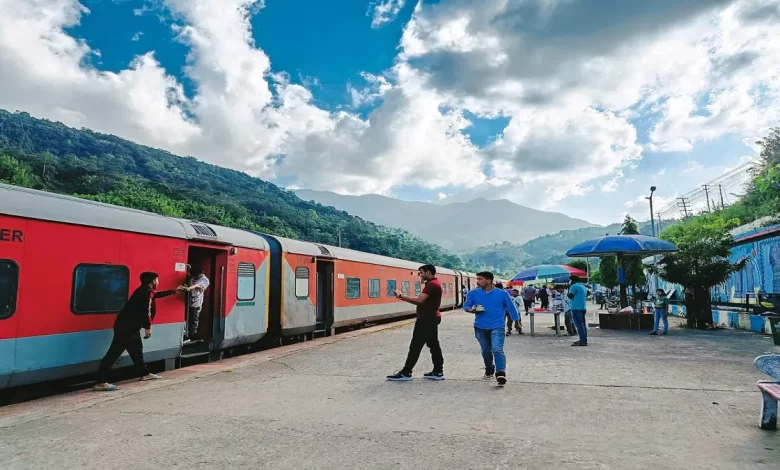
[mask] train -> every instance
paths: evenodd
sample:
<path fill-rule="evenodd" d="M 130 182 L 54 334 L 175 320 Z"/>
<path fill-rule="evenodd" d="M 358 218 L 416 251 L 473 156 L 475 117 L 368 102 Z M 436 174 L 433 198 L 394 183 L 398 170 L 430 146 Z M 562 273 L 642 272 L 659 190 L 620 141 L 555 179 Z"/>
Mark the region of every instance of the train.
<path fill-rule="evenodd" d="M 225 353 L 264 344 L 276 345 L 335 334 L 340 329 L 413 316 L 415 307 L 394 297 L 395 289 L 416 297 L 423 287 L 417 270 L 425 262 L 413 262 L 343 248 L 177 218 L 58 194 L 0 184 L 0 390 L 93 374 L 111 341 L 113 324 L 131 292 L 140 285 L 139 274 L 148 270 L 160 275 L 160 291 L 188 283 L 190 268 L 200 266 L 211 282 L 204 297 L 196 343 L 183 342 L 190 307 L 186 292 L 158 300 L 152 336 L 143 343 L 146 362 L 160 364 L 165 371 L 181 367 L 190 359 L 220 360 Z M 453 309 L 463 303 L 462 287 L 476 288 L 476 274 L 437 266 L 437 275 L 443 288 L 442 309 Z M 132 363 L 125 352 L 113 368 L 127 367 Z"/>

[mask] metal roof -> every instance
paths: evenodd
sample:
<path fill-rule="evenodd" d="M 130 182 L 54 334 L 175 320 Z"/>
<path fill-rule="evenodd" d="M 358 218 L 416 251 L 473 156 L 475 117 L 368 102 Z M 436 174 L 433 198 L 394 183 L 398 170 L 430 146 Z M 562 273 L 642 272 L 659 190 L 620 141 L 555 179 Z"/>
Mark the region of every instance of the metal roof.
<path fill-rule="evenodd" d="M 89 226 L 182 239 L 196 240 L 265 250 L 269 249 L 267 242 L 262 238 L 241 230 L 168 217 L 135 209 L 97 202 L 59 194 L 2 184 L 0 184 L 0 213 L 19 217 L 78 225 Z"/>
<path fill-rule="evenodd" d="M 371 264 L 416 270 L 425 263 L 415 262 L 404 260 L 343 248 L 327 245 L 301 241 L 281 237 L 271 236 L 280 242 L 284 251 L 294 254 L 299 254 L 321 258 L 332 258 L 341 260 L 361 262 Z M 437 273 L 456 275 L 455 271 L 437 266 Z"/>

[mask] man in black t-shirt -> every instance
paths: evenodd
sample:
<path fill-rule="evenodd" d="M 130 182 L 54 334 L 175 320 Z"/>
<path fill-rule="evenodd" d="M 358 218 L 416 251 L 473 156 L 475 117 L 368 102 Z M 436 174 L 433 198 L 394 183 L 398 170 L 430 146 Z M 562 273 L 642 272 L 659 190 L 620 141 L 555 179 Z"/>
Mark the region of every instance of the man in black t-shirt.
<path fill-rule="evenodd" d="M 419 268 L 419 275 L 425 283 L 425 287 L 417 299 L 405 296 L 397 290 L 395 294 L 398 299 L 411 303 L 417 306 L 416 310 L 417 316 L 406 362 L 403 368 L 394 374 L 387 377 L 390 381 L 407 381 L 412 380 L 412 373 L 423 347 L 427 344 L 431 352 L 433 364 L 433 371 L 423 374 L 425 378 L 436 380 L 444 380 L 443 368 L 444 360 L 438 337 L 438 326 L 442 320 L 440 310 L 442 294 L 442 286 L 436 277 L 436 268 L 432 265 L 424 265 Z"/>

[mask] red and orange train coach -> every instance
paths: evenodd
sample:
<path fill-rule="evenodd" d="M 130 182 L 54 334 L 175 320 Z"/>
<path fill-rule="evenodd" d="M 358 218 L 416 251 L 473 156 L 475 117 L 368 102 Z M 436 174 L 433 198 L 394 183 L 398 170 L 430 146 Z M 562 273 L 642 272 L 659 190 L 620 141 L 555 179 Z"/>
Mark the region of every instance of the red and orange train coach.
<path fill-rule="evenodd" d="M 145 270 L 160 274 L 160 289 L 170 289 L 187 282 L 190 266 L 201 266 L 212 283 L 205 295 L 198 336 L 201 341 L 191 345 L 182 343 L 188 311 L 186 293 L 159 300 L 151 338 L 145 341 L 145 357 L 148 362 L 163 361 L 167 370 L 180 366 L 183 360 L 199 357 L 217 359 L 226 350 L 254 345 L 265 339 L 274 344 L 286 338 L 308 339 L 317 334 L 330 335 L 338 328 L 406 316 L 414 313 L 414 306 L 392 297 L 396 289 L 413 296 L 423 288 L 417 275 L 418 263 L 328 246 L 180 219 L 59 195 L 0 184 L 0 389 L 93 373 L 111 341 L 113 321 Z M 444 292 L 442 309 L 453 308 L 462 303 L 461 286 L 473 287 L 473 274 L 437 268 Z M 131 364 L 126 353 L 118 360 L 118 367 Z"/>

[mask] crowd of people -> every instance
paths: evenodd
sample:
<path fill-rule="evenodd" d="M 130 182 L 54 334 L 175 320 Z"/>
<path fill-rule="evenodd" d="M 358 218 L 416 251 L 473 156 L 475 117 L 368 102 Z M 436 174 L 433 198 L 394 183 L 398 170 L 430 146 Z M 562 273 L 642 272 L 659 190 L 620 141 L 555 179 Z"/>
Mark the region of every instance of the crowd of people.
<path fill-rule="evenodd" d="M 570 276 L 570 286 L 557 285 L 554 293 L 545 288 L 538 291 L 529 285 L 520 296 L 520 291 L 511 287 L 506 288 L 500 283 L 494 283 L 494 275 L 490 272 L 479 272 L 477 276 L 477 288 L 467 292 L 464 285 L 465 299 L 462 307 L 464 311 L 474 314 L 474 334 L 479 345 L 485 368 L 483 380 L 495 380 L 500 387 L 507 383 L 506 358 L 503 348 L 505 337 L 511 335 L 514 327 L 518 334 L 523 334 L 520 312 L 523 307 L 527 315 L 534 307 L 537 295 L 542 302 L 542 308 L 548 309 L 550 297 L 554 300 L 553 308 L 558 309 L 565 314 L 567 330 L 570 335 L 578 334 L 579 338 L 571 346 L 587 346 L 587 324 L 585 320 L 587 290 L 576 275 Z M 407 357 L 404 367 L 386 378 L 392 381 L 412 381 L 413 370 L 425 345 L 429 346 L 433 362 L 433 371 L 423 374 L 424 379 L 444 380 L 444 359 L 438 336 L 438 327 L 441 322 L 441 307 L 442 288 L 436 277 L 436 268 L 430 264 L 419 267 L 419 275 L 425 283 L 425 287 L 417 298 L 408 297 L 397 291 L 396 298 L 416 305 L 417 316 Z"/>

